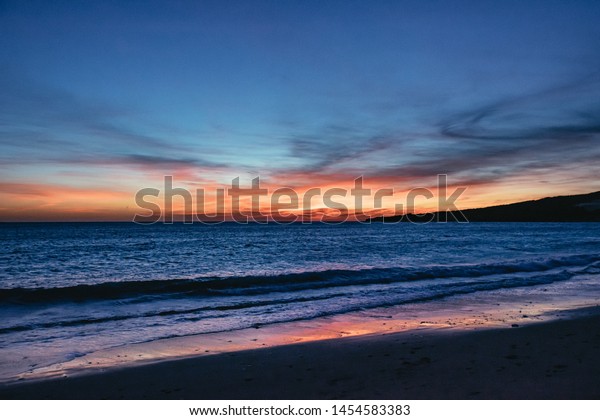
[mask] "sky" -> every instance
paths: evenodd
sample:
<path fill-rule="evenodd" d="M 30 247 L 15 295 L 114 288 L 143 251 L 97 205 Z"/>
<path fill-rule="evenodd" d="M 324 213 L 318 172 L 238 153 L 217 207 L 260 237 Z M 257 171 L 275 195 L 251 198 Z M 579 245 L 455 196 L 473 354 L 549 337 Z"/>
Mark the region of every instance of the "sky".
<path fill-rule="evenodd" d="M 358 176 L 369 189 L 393 188 L 394 195 L 383 201 L 381 212 L 394 212 L 394 203 L 404 201 L 408 190 L 427 187 L 436 194 L 437 174 L 447 174 L 449 189 L 466 187 L 456 204 L 461 209 L 600 190 L 600 2 L 594 1 L 148 1 L 49 2 L 0 0 L 0 221 L 93 220 L 129 220 L 141 210 L 135 201 L 136 192 L 147 187 L 165 191 L 165 176 L 173 176 L 173 185 L 193 192 L 204 189 L 207 205 L 214 205 L 216 189 L 230 187 L 234 178 L 247 187 L 256 176 L 265 189 L 292 188 L 301 196 L 309 188 L 350 188 Z M 435 200 L 421 199 L 417 210 L 434 210 Z M 354 200 L 338 197 L 352 212 Z M 183 211 L 182 201 L 175 201 L 175 211 Z"/>

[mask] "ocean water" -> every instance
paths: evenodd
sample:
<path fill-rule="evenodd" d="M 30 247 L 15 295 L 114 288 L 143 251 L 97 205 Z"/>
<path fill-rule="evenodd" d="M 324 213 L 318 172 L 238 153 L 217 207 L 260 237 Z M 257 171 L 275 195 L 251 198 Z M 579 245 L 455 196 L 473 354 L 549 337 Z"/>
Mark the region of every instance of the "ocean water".
<path fill-rule="evenodd" d="M 600 275 L 600 224 L 502 223 L 443 224 L 241 225 L 233 224 L 211 225 L 138 225 L 127 223 L 42 223 L 38 224 L 0 224 L 0 373 L 17 355 L 34 362 L 29 367 L 69 360 L 96 350 L 172 337 L 227 331 L 383 307 L 444 299 L 453 296 L 562 283 L 577 284 L 578 278 Z"/>

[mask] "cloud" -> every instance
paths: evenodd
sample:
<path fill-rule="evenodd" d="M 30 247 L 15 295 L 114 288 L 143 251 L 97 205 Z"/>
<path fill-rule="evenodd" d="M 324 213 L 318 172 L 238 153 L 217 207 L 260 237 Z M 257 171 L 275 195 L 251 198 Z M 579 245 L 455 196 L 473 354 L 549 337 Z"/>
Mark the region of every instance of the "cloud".
<path fill-rule="evenodd" d="M 448 116 L 440 117 L 429 125 L 423 124 L 419 130 L 403 131 L 403 127 L 379 126 L 360 125 L 360 121 L 339 121 L 335 124 L 325 125 L 309 134 L 292 134 L 285 138 L 289 146 L 290 154 L 297 162 L 297 166 L 288 166 L 272 173 L 269 179 L 295 185 L 345 183 L 362 174 L 367 181 L 379 184 L 413 186 L 428 185 L 439 174 L 450 174 L 452 182 L 467 185 L 480 185 L 501 182 L 510 177 L 541 174 L 551 176 L 576 162 L 581 166 L 579 176 L 591 176 L 600 159 L 600 72 L 584 78 L 566 82 L 542 91 L 491 102 L 487 105 Z"/>
<path fill-rule="evenodd" d="M 447 137 L 461 139 L 506 141 L 519 140 L 535 143 L 539 140 L 550 141 L 554 140 L 587 141 L 591 136 L 600 133 L 600 71 L 582 79 L 570 82 L 544 91 L 499 101 L 480 108 L 466 112 L 441 123 L 441 134 Z"/>
<path fill-rule="evenodd" d="M 165 132 L 164 126 L 160 129 L 142 118 L 134 109 L 111 105 L 92 100 L 85 100 L 62 90 L 49 87 L 16 75 L 6 69 L 0 69 L 0 146 L 3 152 L 0 160 L 3 165 L 27 165 L 37 163 L 51 163 L 112 165 L 117 164 L 149 167 L 153 166 L 168 169 L 195 166 L 206 167 L 223 167 L 222 164 L 190 156 L 197 156 L 200 151 L 172 138 L 166 138 L 146 132 Z"/>
<path fill-rule="evenodd" d="M 294 164 L 276 168 L 271 173 L 271 179 L 297 179 L 302 183 L 318 181 L 324 182 L 347 179 L 350 173 L 358 176 L 376 159 L 376 155 L 397 150 L 403 143 L 401 136 L 396 136 L 388 132 L 383 128 L 374 128 L 349 124 L 327 124 L 310 132 L 303 133 L 293 132 L 282 138 L 289 148 L 289 156 Z"/>

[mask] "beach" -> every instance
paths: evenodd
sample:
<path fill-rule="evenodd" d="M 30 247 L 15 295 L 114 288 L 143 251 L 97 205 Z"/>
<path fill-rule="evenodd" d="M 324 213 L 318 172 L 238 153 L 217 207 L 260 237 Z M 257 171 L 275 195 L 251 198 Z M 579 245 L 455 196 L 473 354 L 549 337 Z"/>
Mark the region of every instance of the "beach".
<path fill-rule="evenodd" d="M 600 399 L 600 305 L 555 314 L 556 319 L 521 325 L 515 324 L 473 330 L 457 329 L 416 329 L 385 334 L 371 334 L 201 356 L 103 370 L 84 374 L 20 383 L 5 384 L 0 391 L 2 399 L 403 399 Z"/>
<path fill-rule="evenodd" d="M 215 227 L 176 225 L 139 226 L 128 224 L 59 224 L 3 226 L 0 232 L 6 240 L 5 259 L 0 262 L 0 316 L 0 397 L 6 399 L 314 399 L 598 398 L 598 334 L 600 298 L 598 239 L 600 224 L 494 224 L 442 225 L 243 226 L 229 225 Z"/>

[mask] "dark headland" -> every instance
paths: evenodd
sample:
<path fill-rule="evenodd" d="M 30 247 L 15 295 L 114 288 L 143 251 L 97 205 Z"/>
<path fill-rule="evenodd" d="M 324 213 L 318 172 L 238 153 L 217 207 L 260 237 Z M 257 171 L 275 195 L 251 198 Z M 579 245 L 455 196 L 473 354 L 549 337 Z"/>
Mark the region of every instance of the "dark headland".
<path fill-rule="evenodd" d="M 456 221 L 467 222 L 600 222 L 600 191 L 594 193 L 575 195 L 551 197 L 541 199 L 488 207 L 446 212 L 439 212 L 420 214 L 409 214 L 371 218 L 371 222 L 384 222 L 388 223 L 405 222 Z"/>

